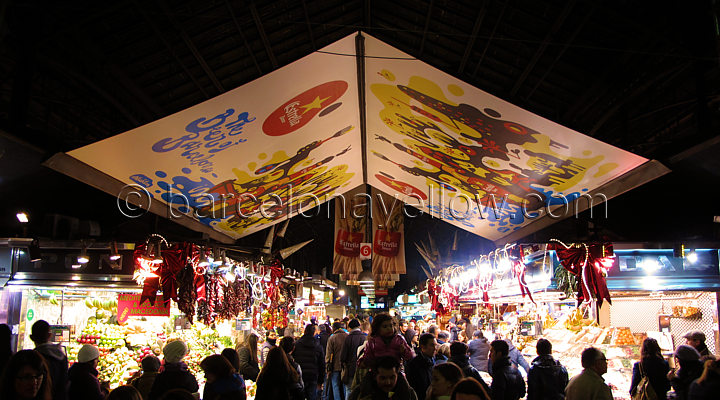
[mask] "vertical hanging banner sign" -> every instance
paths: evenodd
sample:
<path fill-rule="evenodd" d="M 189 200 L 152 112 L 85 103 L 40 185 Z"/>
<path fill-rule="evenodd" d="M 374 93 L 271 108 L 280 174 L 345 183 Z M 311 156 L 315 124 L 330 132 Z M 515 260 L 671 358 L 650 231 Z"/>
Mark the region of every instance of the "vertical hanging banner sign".
<path fill-rule="evenodd" d="M 399 278 L 400 274 L 406 274 L 404 246 L 404 225 L 403 214 L 404 204 L 398 196 L 390 196 L 374 188 L 372 190 L 373 247 L 372 270 L 376 285 L 380 287 L 392 287 Z"/>
<path fill-rule="evenodd" d="M 335 198 L 335 231 L 333 273 L 342 275 L 343 279 L 354 282 L 362 271 L 361 260 L 361 245 L 365 240 L 365 234 L 369 207 L 367 206 L 368 200 L 364 190 L 364 184 L 353 190 Z"/>

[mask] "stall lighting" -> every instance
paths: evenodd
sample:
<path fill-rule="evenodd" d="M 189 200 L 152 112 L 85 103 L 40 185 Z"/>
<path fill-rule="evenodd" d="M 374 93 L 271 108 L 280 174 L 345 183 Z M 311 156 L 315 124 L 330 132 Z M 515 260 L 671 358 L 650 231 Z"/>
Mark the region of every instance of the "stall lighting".
<path fill-rule="evenodd" d="M 158 249 L 151 261 L 154 264 L 162 264 L 164 261 L 162 257 L 160 249 L 160 245 L 158 245 Z"/>
<path fill-rule="evenodd" d="M 236 276 L 234 273 L 232 267 L 225 275 L 225 279 L 229 282 L 231 283 L 235 281 L 236 280 Z"/>
<path fill-rule="evenodd" d="M 29 219 L 27 213 L 23 212 L 20 212 L 15 215 L 20 223 L 28 223 L 29 221 Z"/>
<path fill-rule="evenodd" d="M 118 250 L 117 242 L 113 241 L 112 243 L 111 241 L 111 251 L 110 260 L 115 261 L 119 260 L 121 257 Z"/>
<path fill-rule="evenodd" d="M 345 296 L 345 291 L 341 289 L 341 290 L 338 291 L 339 296 Z"/>
<path fill-rule="evenodd" d="M 208 258 L 206 254 L 204 248 L 201 252 L 201 255 L 198 264 L 199 267 L 207 267 L 211 262 Z"/>
<path fill-rule="evenodd" d="M 647 272 L 652 273 L 660 269 L 660 265 L 657 259 L 648 258 L 644 258 L 639 264 L 639 266 Z"/>
<path fill-rule="evenodd" d="M 83 264 L 85 264 L 89 262 L 89 257 L 87 253 L 87 247 L 85 246 L 82 247 L 80 255 L 77 258 L 78 263 Z"/>
<path fill-rule="evenodd" d="M 659 287 L 659 282 L 658 278 L 654 277 L 648 277 L 642 280 L 642 285 L 645 290 L 652 290 L 657 289 L 658 285 Z"/>
<path fill-rule="evenodd" d="M 82 267 L 82 265 L 80 264 L 72 264 L 72 269 L 78 269 Z"/>
<path fill-rule="evenodd" d="M 225 265 L 225 251 L 220 249 L 221 248 L 214 248 L 210 257 L 210 262 L 215 266 L 220 266 Z"/>
<path fill-rule="evenodd" d="M 153 257 L 152 257 L 154 246 L 154 244 L 152 243 L 147 243 L 146 245 L 146 249 L 145 253 L 143 257 L 147 260 L 150 261 L 152 261 Z"/>
<path fill-rule="evenodd" d="M 688 254 L 687 259 L 689 262 L 694 264 L 695 263 L 698 261 L 698 256 L 696 252 L 694 251 L 692 251 Z"/>
<path fill-rule="evenodd" d="M 501 258 L 497 264 L 496 265 L 498 272 L 502 273 L 506 272 L 511 269 L 512 266 L 510 260 L 507 258 Z"/>

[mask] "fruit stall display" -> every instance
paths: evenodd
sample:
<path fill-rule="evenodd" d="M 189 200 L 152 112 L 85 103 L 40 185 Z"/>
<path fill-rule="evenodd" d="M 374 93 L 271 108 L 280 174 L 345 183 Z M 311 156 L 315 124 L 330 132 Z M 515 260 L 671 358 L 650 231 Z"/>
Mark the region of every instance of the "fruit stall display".
<path fill-rule="evenodd" d="M 233 347 L 232 339 L 228 337 L 220 337 L 217 331 L 197 322 L 189 329 L 173 331 L 172 318 L 157 317 L 143 318 L 132 318 L 124 325 L 118 325 L 115 310 L 110 309 L 118 303 L 111 301 L 103 301 L 96 299 L 85 299 L 85 306 L 90 310 L 85 326 L 76 334 L 76 338 L 68 347 L 68 358 L 71 363 L 77 361 L 77 354 L 81 346 L 88 343 L 97 346 L 101 356 L 98 363 L 99 379 L 110 383 L 111 388 L 124 384 L 134 372 L 140 369 L 140 363 L 145 356 L 154 355 L 162 359 L 162 348 L 169 341 L 180 339 L 184 340 L 188 346 L 188 354 L 183 361 L 194 374 L 201 386 L 204 382 L 204 374 L 198 364 L 208 355 L 219 353 L 224 347 Z"/>

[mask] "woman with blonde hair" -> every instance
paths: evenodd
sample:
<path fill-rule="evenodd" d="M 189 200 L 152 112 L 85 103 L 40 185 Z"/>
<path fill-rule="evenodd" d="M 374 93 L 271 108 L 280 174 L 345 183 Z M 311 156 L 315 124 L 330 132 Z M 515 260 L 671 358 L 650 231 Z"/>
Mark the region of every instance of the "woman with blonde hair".
<path fill-rule="evenodd" d="M 244 342 L 237 348 L 239 367 L 239 372 L 243 377 L 245 379 L 256 381 L 260 371 L 257 353 L 257 346 L 259 337 L 254 333 L 249 333 L 246 337 Z"/>

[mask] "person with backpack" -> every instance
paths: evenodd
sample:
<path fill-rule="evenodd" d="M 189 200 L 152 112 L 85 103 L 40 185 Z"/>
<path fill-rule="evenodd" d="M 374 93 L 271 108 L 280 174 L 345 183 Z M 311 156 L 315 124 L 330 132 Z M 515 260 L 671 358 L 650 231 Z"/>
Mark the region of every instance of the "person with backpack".
<path fill-rule="evenodd" d="M 527 386 L 528 384 L 528 393 L 527 400 L 561 400 L 565 398 L 564 390 L 569 381 L 567 369 L 552 357 L 552 345 L 549 340 L 542 338 L 538 340 L 536 347 L 538 356 L 532 361 L 528 375 Z"/>
<path fill-rule="evenodd" d="M 669 364 L 663 357 L 657 340 L 652 338 L 645 338 L 641 347 L 641 360 L 635 363 L 633 367 L 630 393 L 633 398 L 637 398 L 655 400 L 653 399 L 667 400 L 667 393 L 671 387 L 670 382 L 667 377 L 669 370 Z"/>

